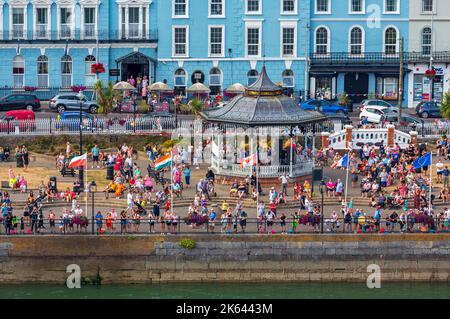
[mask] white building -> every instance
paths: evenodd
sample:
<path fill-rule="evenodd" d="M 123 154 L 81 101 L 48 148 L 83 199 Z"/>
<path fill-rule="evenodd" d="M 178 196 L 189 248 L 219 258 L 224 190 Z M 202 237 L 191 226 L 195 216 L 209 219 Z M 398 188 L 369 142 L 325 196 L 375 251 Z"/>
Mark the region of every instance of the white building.
<path fill-rule="evenodd" d="M 414 107 L 421 101 L 430 99 L 440 101 L 444 92 L 450 90 L 450 1 L 446 0 L 410 0 L 409 49 L 409 68 L 411 71 L 408 76 L 408 107 Z M 431 66 L 436 69 L 436 75 L 434 79 L 426 77 L 425 73 Z"/>

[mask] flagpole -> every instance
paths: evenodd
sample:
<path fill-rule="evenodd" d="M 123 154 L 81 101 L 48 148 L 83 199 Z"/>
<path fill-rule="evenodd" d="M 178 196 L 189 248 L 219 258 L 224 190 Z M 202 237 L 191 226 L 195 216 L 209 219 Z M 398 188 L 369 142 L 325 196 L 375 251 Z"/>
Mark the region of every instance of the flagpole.
<path fill-rule="evenodd" d="M 89 196 L 88 189 L 88 184 L 87 180 L 88 176 L 87 175 L 88 171 L 88 167 L 87 152 L 86 155 L 86 160 L 85 181 L 85 194 L 86 192 L 85 201 L 85 214 L 87 218 L 88 204 L 88 194 Z"/>
<path fill-rule="evenodd" d="M 345 196 L 344 200 L 345 206 L 345 212 L 347 212 L 348 205 L 347 202 L 348 187 L 349 173 L 350 155 L 351 149 L 351 145 L 348 151 L 348 155 L 346 170 L 346 174 L 345 191 Z"/>
<path fill-rule="evenodd" d="M 430 173 L 430 177 L 429 194 L 429 214 L 431 215 L 432 206 L 431 202 L 432 192 L 432 168 L 433 158 L 432 151 L 430 151 L 430 168 L 429 166 Z"/>
<path fill-rule="evenodd" d="M 256 208 L 256 218 L 258 218 L 258 214 L 259 198 L 259 160 L 258 147 L 257 145 L 256 152 L 256 189 L 257 193 Z"/>
<path fill-rule="evenodd" d="M 173 184 L 174 186 L 173 179 L 173 147 L 172 147 L 170 152 L 171 158 L 171 175 L 170 190 L 171 202 L 170 209 L 172 216 L 173 214 L 174 200 L 175 196 L 173 194 Z"/>

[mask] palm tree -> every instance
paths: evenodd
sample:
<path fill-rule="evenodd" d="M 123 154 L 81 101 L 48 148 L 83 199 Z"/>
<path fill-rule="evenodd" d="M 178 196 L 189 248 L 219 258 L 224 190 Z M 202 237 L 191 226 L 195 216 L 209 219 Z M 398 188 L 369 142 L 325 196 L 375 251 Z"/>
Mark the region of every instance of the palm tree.
<path fill-rule="evenodd" d="M 204 105 L 202 101 L 198 99 L 193 99 L 190 104 L 191 110 L 197 117 L 203 109 L 204 107 Z"/>
<path fill-rule="evenodd" d="M 450 90 L 444 94 L 443 101 L 441 107 L 441 112 L 444 118 L 450 118 Z"/>
<path fill-rule="evenodd" d="M 99 80 L 95 83 L 94 87 L 97 97 L 97 101 L 99 106 L 98 113 L 101 114 L 106 114 L 110 112 L 112 110 L 113 104 L 114 93 L 113 88 L 113 84 L 110 80 L 105 88 L 101 80 Z"/>

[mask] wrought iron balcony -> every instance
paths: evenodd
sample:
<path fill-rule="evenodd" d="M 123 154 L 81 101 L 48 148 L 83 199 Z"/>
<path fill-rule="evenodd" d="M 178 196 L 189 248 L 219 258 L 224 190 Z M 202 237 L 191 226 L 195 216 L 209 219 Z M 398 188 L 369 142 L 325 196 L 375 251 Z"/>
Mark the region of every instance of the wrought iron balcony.
<path fill-rule="evenodd" d="M 432 58 L 434 63 L 450 63 L 450 51 L 441 51 L 439 52 L 434 52 L 431 54 L 424 54 L 421 52 L 410 52 L 408 55 L 408 62 L 411 63 L 429 63 L 430 59 Z"/>
<path fill-rule="evenodd" d="M 25 32 L 17 27 L 14 31 L 4 32 L 4 38 L 0 40 L 0 44 L 17 43 L 19 39 L 21 43 L 40 43 L 44 44 L 51 43 L 65 43 L 67 39 L 70 43 L 74 42 L 79 43 L 91 43 L 96 42 L 96 36 L 95 31 L 91 28 L 84 29 L 84 40 L 81 39 L 81 30 L 71 30 L 67 25 L 63 25 L 59 31 L 54 30 L 47 32 L 47 30 L 40 27 L 33 31 L 29 30 Z M 126 39 L 121 37 L 119 30 L 112 31 L 110 30 L 99 30 L 98 35 L 100 43 L 135 42 L 142 42 L 153 43 L 157 42 L 158 38 L 157 30 L 147 30 L 148 36 L 140 35 L 137 28 L 133 27 L 131 30 L 131 36 Z"/>
<path fill-rule="evenodd" d="M 379 64 L 381 65 L 386 64 L 391 65 L 400 63 L 400 53 L 390 54 L 386 54 L 382 52 L 368 52 L 361 54 L 353 54 L 346 52 L 330 52 L 332 53 L 322 54 L 313 53 L 310 59 L 312 65 L 350 65 L 373 64 Z M 438 52 L 434 52 L 431 54 L 424 54 L 420 52 L 404 52 L 404 63 L 428 63 L 431 57 L 433 58 L 433 62 L 450 63 L 450 51 L 442 51 Z"/>
<path fill-rule="evenodd" d="M 400 54 L 397 53 L 393 54 L 387 54 L 380 52 L 367 52 L 360 54 L 353 54 L 346 52 L 331 52 L 327 54 L 319 54 L 313 53 L 311 56 L 311 64 L 341 65 L 356 64 L 371 64 L 375 63 L 382 64 L 400 64 Z"/>

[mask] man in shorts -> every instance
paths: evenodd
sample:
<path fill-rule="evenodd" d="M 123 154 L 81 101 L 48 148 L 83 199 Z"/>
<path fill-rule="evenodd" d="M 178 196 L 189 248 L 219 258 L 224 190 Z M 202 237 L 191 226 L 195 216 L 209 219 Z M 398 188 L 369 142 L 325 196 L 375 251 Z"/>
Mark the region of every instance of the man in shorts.
<path fill-rule="evenodd" d="M 97 168 L 100 168 L 99 163 L 99 152 L 100 152 L 99 148 L 97 144 L 96 143 L 92 149 L 91 149 L 93 160 L 92 167 L 93 169 L 95 164 Z"/>

